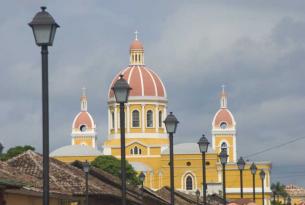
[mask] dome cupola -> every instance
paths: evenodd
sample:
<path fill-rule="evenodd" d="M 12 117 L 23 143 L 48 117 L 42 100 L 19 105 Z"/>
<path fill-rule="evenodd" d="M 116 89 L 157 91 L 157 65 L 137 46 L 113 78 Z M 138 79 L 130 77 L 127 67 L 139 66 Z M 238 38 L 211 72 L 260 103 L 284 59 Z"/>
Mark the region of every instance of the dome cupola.
<path fill-rule="evenodd" d="M 167 101 L 166 91 L 163 83 L 158 75 L 151 69 L 144 65 L 144 51 L 142 43 L 138 39 L 138 35 L 137 37 L 138 32 L 135 32 L 136 36 L 130 46 L 130 61 L 129 66 L 118 73 L 112 81 L 111 85 L 110 85 L 108 94 L 109 100 L 114 100 L 114 94 L 111 89 L 116 81 L 118 80 L 120 75 L 123 75 L 123 77 L 128 83 L 132 89 L 130 92 L 130 100 L 137 99 L 141 98 L 142 99 L 150 97 L 160 100 Z"/>
<path fill-rule="evenodd" d="M 215 115 L 213 120 L 212 125 L 214 129 L 235 129 L 235 121 L 234 117 L 228 108 L 227 101 L 228 94 L 225 92 L 224 86 L 222 86 L 222 91 L 220 94 L 220 108 L 216 114 Z"/>
<path fill-rule="evenodd" d="M 72 126 L 72 134 L 71 132 L 72 138 L 72 145 L 77 144 L 93 146 L 91 147 L 95 148 L 96 146 L 96 130 L 95 132 L 96 127 L 95 123 L 91 115 L 87 110 L 88 103 L 87 101 L 86 90 L 84 87 L 82 90 L 82 94 L 80 100 L 81 106 L 81 110 L 76 116 L 73 121 Z"/>
<path fill-rule="evenodd" d="M 135 38 L 131 44 L 130 47 L 130 65 L 144 65 L 144 48 L 142 44 L 138 39 L 138 33 L 136 30 L 135 34 Z"/>

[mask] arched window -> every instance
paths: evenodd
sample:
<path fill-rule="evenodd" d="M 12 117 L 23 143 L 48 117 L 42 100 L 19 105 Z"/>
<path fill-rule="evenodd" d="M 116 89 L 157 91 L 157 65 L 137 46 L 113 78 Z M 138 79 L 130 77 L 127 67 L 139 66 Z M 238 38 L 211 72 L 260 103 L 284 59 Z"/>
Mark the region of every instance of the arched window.
<path fill-rule="evenodd" d="M 226 129 L 227 127 L 227 123 L 226 122 L 222 122 L 220 125 L 220 126 L 222 129 Z"/>
<path fill-rule="evenodd" d="M 228 147 L 226 142 L 223 142 L 221 145 L 221 150 L 225 150 L 223 149 L 227 150 L 227 146 Z"/>
<path fill-rule="evenodd" d="M 193 190 L 193 180 L 191 176 L 187 176 L 186 181 L 186 190 Z"/>
<path fill-rule="evenodd" d="M 80 127 L 80 131 L 83 132 L 87 131 L 86 130 L 86 125 L 81 125 Z"/>
<path fill-rule="evenodd" d="M 130 154 L 133 155 L 133 149 L 130 149 Z"/>
<path fill-rule="evenodd" d="M 112 122 L 111 120 L 112 123 L 111 126 L 113 130 L 114 128 L 115 121 L 114 116 L 115 118 L 114 112 L 111 112 L 111 118 Z"/>
<path fill-rule="evenodd" d="M 139 155 L 143 154 L 142 153 L 141 149 L 139 149 Z"/>
<path fill-rule="evenodd" d="M 139 119 L 139 111 L 138 110 L 134 110 L 132 113 L 132 127 L 139 127 L 140 126 Z"/>
<path fill-rule="evenodd" d="M 147 110 L 147 127 L 149 128 L 153 127 L 153 113 L 150 109 L 148 112 Z"/>
<path fill-rule="evenodd" d="M 162 111 L 159 111 L 159 127 L 162 127 Z"/>
<path fill-rule="evenodd" d="M 134 148 L 134 154 L 137 155 L 138 153 L 138 147 L 136 145 Z"/>

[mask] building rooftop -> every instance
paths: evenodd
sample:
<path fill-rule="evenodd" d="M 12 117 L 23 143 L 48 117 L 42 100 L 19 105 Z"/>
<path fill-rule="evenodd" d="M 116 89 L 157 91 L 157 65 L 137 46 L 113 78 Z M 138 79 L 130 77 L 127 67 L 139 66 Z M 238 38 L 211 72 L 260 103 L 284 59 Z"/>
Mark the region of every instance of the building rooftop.
<path fill-rule="evenodd" d="M 50 157 L 65 156 L 98 156 L 102 155 L 102 152 L 89 146 L 83 145 L 67 145 L 69 146 L 64 146 L 57 149 L 50 153 Z"/>

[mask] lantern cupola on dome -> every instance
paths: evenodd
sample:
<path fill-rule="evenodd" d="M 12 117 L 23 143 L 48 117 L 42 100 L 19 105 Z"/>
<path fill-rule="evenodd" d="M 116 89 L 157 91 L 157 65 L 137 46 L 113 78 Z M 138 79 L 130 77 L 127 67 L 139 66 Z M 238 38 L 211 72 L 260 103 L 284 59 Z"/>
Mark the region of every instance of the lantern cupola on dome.
<path fill-rule="evenodd" d="M 144 49 L 143 45 L 138 39 L 138 33 L 136 30 L 135 34 L 135 38 L 131 44 L 130 47 L 130 65 L 144 65 Z"/>

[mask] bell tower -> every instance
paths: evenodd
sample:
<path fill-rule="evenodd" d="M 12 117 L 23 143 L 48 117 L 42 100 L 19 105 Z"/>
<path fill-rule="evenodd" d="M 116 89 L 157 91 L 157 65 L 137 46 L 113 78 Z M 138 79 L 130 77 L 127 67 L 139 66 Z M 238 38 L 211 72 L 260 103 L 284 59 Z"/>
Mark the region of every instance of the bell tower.
<path fill-rule="evenodd" d="M 226 149 L 229 156 L 228 161 L 229 162 L 236 162 L 237 158 L 236 143 L 236 123 L 233 115 L 229 109 L 228 108 L 228 99 L 227 101 L 228 96 L 223 85 L 222 90 L 220 94 L 220 108 L 215 115 L 212 124 L 212 146 L 214 150 L 218 153 L 220 153 L 222 149 Z"/>
<path fill-rule="evenodd" d="M 96 138 L 97 140 L 96 126 L 92 117 L 90 113 L 87 111 L 88 105 L 87 97 L 85 88 L 82 89 L 82 94 L 80 100 L 80 106 L 81 110 L 76 116 L 73 121 L 72 128 L 71 137 L 72 135 L 72 145 L 76 144 L 81 145 L 91 146 L 92 148 L 96 148 Z"/>

